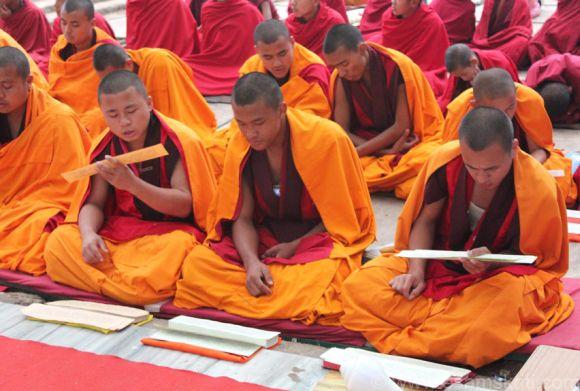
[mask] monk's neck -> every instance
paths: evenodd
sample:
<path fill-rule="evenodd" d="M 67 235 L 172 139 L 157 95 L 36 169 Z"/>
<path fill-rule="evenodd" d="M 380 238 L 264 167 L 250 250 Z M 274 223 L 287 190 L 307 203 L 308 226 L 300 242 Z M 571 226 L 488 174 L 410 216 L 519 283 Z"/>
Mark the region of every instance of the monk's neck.
<path fill-rule="evenodd" d="M 24 120 L 24 115 L 26 108 L 26 101 L 22 106 L 7 114 L 6 115 L 10 129 L 11 134 L 12 138 L 16 138 L 19 134 L 22 127 L 22 124 Z"/>
<path fill-rule="evenodd" d="M 305 23 L 309 22 L 315 19 L 320 9 L 320 5 L 319 5 L 316 7 L 308 14 L 303 15 L 300 19 Z"/>
<path fill-rule="evenodd" d="M 93 32 L 90 39 L 78 45 L 75 45 L 75 51 L 78 53 L 89 49 L 93 46 L 96 41 L 96 32 L 93 28 Z"/>
<path fill-rule="evenodd" d="M 276 137 L 276 138 L 272 144 L 267 150 L 268 155 L 277 155 L 283 151 L 284 146 L 286 137 L 287 127 L 287 120 L 286 116 L 283 120 L 281 128 Z"/>
<path fill-rule="evenodd" d="M 419 3 L 417 7 L 415 9 L 404 15 L 397 15 L 397 18 L 400 19 L 407 19 L 414 15 L 420 8 L 421 7 L 421 3 Z"/>
<path fill-rule="evenodd" d="M 13 13 L 17 12 L 23 8 L 24 6 L 24 0 L 17 0 L 15 1 L 10 2 L 12 3 L 7 4 L 7 6 L 10 10 Z"/>

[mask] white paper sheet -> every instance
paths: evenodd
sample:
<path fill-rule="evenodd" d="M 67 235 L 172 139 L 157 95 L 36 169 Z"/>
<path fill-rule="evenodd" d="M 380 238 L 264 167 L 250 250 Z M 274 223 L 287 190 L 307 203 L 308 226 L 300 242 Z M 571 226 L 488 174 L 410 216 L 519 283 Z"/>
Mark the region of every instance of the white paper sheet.
<path fill-rule="evenodd" d="M 404 250 L 398 253 L 397 256 L 407 258 L 435 259 L 444 260 L 457 260 L 461 258 L 469 258 L 485 262 L 499 262 L 511 264 L 533 264 L 538 257 L 531 255 L 498 254 L 487 254 L 476 257 L 468 257 L 467 251 L 457 251 L 429 250 L 419 249 L 417 250 Z"/>

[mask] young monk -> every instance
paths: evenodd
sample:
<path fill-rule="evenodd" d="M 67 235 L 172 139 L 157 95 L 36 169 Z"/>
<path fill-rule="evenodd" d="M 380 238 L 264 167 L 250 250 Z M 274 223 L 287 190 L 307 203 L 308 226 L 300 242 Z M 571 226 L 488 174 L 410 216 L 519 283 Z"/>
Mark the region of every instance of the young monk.
<path fill-rule="evenodd" d="M 208 207 L 215 190 L 215 183 L 201 141 L 184 125 L 153 110 L 150 97 L 138 76 L 133 72 L 123 70 L 112 72 L 101 81 L 98 92 L 99 101 L 109 127 L 93 145 L 90 155 L 90 162 L 97 162 L 98 175 L 81 180 L 65 224 L 56 229 L 50 237 L 45 250 L 48 274 L 54 281 L 80 289 L 105 295 L 121 302 L 134 305 L 152 304 L 171 297 L 185 257 L 192 249 L 197 241 L 203 240 Z M 116 159 L 118 155 L 160 143 L 164 145 L 170 155 L 138 164 L 124 165 Z"/>
<path fill-rule="evenodd" d="M 34 60 L 16 40 L 2 29 L 0 29 L 0 47 L 13 47 L 19 50 L 24 54 L 28 61 L 30 72 L 32 79 L 32 84 L 38 88 L 44 90 L 50 89 L 48 83 L 39 67 Z"/>
<path fill-rule="evenodd" d="M 275 19 L 279 20 L 279 16 L 276 8 L 272 0 L 248 0 L 257 7 L 262 14 L 265 20 Z"/>
<path fill-rule="evenodd" d="M 46 91 L 38 88 L 32 82 L 28 60 L 21 51 L 13 47 L 0 47 L 0 168 L 2 172 L 0 183 L 0 268 L 25 272 L 34 275 L 45 274 L 43 251 L 48 236 L 58 222 L 63 220 L 72 200 L 76 185 L 67 183 L 61 174 L 84 164 L 89 143 L 86 133 L 75 114 L 70 108 L 50 97 Z"/>
<path fill-rule="evenodd" d="M 14 38 L 29 54 L 41 69 L 45 75 L 48 73 L 48 62 L 50 51 L 50 38 L 51 30 L 50 25 L 42 9 L 41 9 L 30 0 L 0 0 L 0 28 L 4 30 Z"/>
<path fill-rule="evenodd" d="M 332 9 L 321 0 L 293 0 L 293 13 L 289 15 L 285 22 L 287 27 L 295 41 L 318 55 L 322 55 L 322 47 L 324 38 L 329 30 L 335 25 L 344 23 L 343 17 L 336 11 Z"/>
<path fill-rule="evenodd" d="M 57 16 L 53 22 L 52 27 L 52 31 L 50 39 L 50 47 L 54 46 L 59 36 L 63 34 L 61 23 L 60 13 L 65 0 L 55 0 L 55 9 Z M 115 35 L 112 28 L 102 14 L 95 11 L 94 16 L 95 26 L 106 33 L 115 40 Z"/>
<path fill-rule="evenodd" d="M 438 98 L 439 105 L 445 115 L 447 105 L 461 93 L 471 87 L 474 79 L 480 71 L 493 68 L 501 68 L 507 71 L 515 82 L 520 82 L 516 65 L 504 54 L 500 51 L 496 50 L 483 50 L 471 48 L 464 44 L 456 44 L 449 47 L 445 54 L 445 63 L 446 69 L 450 76 L 447 80 L 444 94 Z"/>
<path fill-rule="evenodd" d="M 370 42 L 365 43 L 360 32 L 354 27 L 346 24 L 333 27 L 327 36 L 324 45 L 325 56 L 328 64 L 336 68 L 332 75 L 331 84 L 333 91 L 333 118 L 347 133 L 354 144 L 362 162 L 366 182 L 371 191 L 394 191 L 397 197 L 405 199 L 408 195 L 416 176 L 429 155 L 440 145 L 443 118 L 432 91 L 421 70 L 407 57 L 401 53 Z"/>
<path fill-rule="evenodd" d="M 382 18 L 383 14 L 392 4 L 392 0 L 368 0 L 363 13 L 360 23 L 358 27 L 362 34 L 365 39 L 374 34 L 379 33 L 382 29 Z"/>
<path fill-rule="evenodd" d="M 329 7 L 337 12 L 341 15 L 343 19 L 342 23 L 348 23 L 349 21 L 348 16 L 346 11 L 346 7 L 345 0 L 320 0 L 324 3 Z M 288 5 L 288 15 L 290 16 L 294 11 L 294 3 L 301 0 L 289 0 Z"/>
<path fill-rule="evenodd" d="M 92 66 L 92 57 L 95 49 L 101 44 L 115 42 L 110 36 L 103 31 L 94 27 L 94 6 L 90 0 L 66 0 L 61 9 L 61 23 L 64 34 L 60 36 L 56 44 L 52 47 L 49 65 L 49 79 L 51 95 L 62 102 L 67 104 L 80 115 L 98 106 L 97 97 L 97 91 L 99 79 Z"/>
<path fill-rule="evenodd" d="M 136 73 L 145 85 L 148 92 L 152 98 L 152 102 L 155 109 L 163 114 L 184 124 L 190 128 L 203 140 L 212 135 L 217 126 L 215 115 L 203 97 L 199 92 L 193 82 L 193 74 L 190 68 L 173 53 L 165 49 L 147 48 L 126 51 L 121 46 L 114 44 L 103 44 L 94 51 L 93 60 L 93 66 L 99 77 L 101 79 L 113 71 L 124 69 Z M 106 122 L 100 109 L 93 109 L 82 118 L 93 138 L 106 128 Z"/>
<path fill-rule="evenodd" d="M 565 204 L 551 176 L 538 162 L 519 148 L 510 119 L 501 110 L 481 106 L 467 114 L 461 125 L 459 142 L 455 141 L 443 146 L 434 153 L 422 170 L 398 220 L 395 247 L 395 253 L 381 256 L 367 263 L 347 280 L 342 293 L 345 312 L 342 322 L 345 327 L 362 333 L 373 346 L 383 353 L 460 363 L 477 368 L 501 358 L 529 342 L 533 335 L 545 333 L 568 317 L 574 308 L 573 300 L 564 293 L 561 278 L 568 269 L 568 247 Z M 492 264 L 472 259 L 454 261 L 397 258 L 397 252 L 405 249 L 468 250 L 471 256 L 492 253 L 524 254 L 538 256 L 532 266 Z"/>
<path fill-rule="evenodd" d="M 554 147 L 552 123 L 544 107 L 541 96 L 531 88 L 514 82 L 507 71 L 497 68 L 482 71 L 476 76 L 472 88 L 465 91 L 447 106 L 448 112 L 445 120 L 444 133 L 444 141 L 457 140 L 459 126 L 462 118 L 474 107 L 484 106 L 498 108 L 506 113 L 513 123 L 515 137 L 518 139 L 520 148 L 525 152 L 530 154 L 553 174 L 567 204 L 571 205 L 575 203 L 577 192 L 572 177 L 570 159 L 564 157 L 561 151 Z"/>
<path fill-rule="evenodd" d="M 444 23 L 451 44 L 460 43 L 467 43 L 472 41 L 476 23 L 475 12 L 476 5 L 470 0 L 433 0 L 429 5 L 437 13 Z"/>
<path fill-rule="evenodd" d="M 338 297 L 343 280 L 360 265 L 363 250 L 374 240 L 375 228 L 371 202 L 357 157 L 351 143 L 339 126 L 329 120 L 287 107 L 279 87 L 273 78 L 262 73 L 250 73 L 239 79 L 233 91 L 232 104 L 235 118 L 240 128 L 228 146 L 223 174 L 208 217 L 208 238 L 203 245 L 196 246 L 185 261 L 174 304 L 184 308 L 211 307 L 249 318 L 270 319 L 292 319 L 307 324 L 337 325 L 343 310 Z"/>

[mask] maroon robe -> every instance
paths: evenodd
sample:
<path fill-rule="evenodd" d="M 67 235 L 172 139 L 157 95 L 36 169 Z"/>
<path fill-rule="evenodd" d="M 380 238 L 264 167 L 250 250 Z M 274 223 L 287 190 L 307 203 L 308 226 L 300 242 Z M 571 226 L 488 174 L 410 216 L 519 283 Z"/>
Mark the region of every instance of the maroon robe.
<path fill-rule="evenodd" d="M 475 29 L 475 4 L 470 0 L 433 0 L 430 5 L 437 13 L 444 22 L 449 38 L 451 44 L 460 43 L 466 43 L 471 42 Z"/>
<path fill-rule="evenodd" d="M 338 12 L 343 18 L 344 19 L 344 23 L 349 23 L 348 16 L 346 10 L 345 0 L 322 0 L 322 2 L 326 3 L 328 6 Z M 292 14 L 292 8 L 291 3 L 289 0 L 288 9 L 288 15 Z"/>
<path fill-rule="evenodd" d="M 367 4 L 363 13 L 362 18 L 358 27 L 366 40 L 370 34 L 375 34 L 380 32 L 382 28 L 382 19 L 383 13 L 392 5 L 392 0 L 369 0 Z"/>
<path fill-rule="evenodd" d="M 95 22 L 95 27 L 99 28 L 108 34 L 112 38 L 116 39 L 114 32 L 112 28 L 104 17 L 104 16 L 97 12 L 96 11 L 94 16 Z M 61 23 L 60 22 L 60 17 L 57 17 L 53 22 L 52 29 L 52 33 L 50 39 L 50 46 L 52 47 L 56 42 L 59 36 L 62 35 Z"/>

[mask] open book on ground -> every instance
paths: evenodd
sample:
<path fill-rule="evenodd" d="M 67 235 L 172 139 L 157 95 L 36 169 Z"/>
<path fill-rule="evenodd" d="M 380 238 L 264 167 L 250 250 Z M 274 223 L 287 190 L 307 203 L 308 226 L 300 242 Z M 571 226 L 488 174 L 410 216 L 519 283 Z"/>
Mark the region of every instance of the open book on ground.
<path fill-rule="evenodd" d="M 279 333 L 215 321 L 184 316 L 179 316 L 168 321 L 167 327 L 142 340 L 143 344 L 164 348 L 192 353 L 218 359 L 236 362 L 245 362 L 252 358 L 260 349 L 275 347 L 280 341 Z"/>
<path fill-rule="evenodd" d="M 532 255 L 504 254 L 486 254 L 475 257 L 469 257 L 467 251 L 432 250 L 417 249 L 415 250 L 404 250 L 395 255 L 400 257 L 407 258 L 434 259 L 437 260 L 458 260 L 462 258 L 467 258 L 485 262 L 489 262 L 511 264 L 516 264 L 531 265 L 536 261 L 537 257 Z"/>

